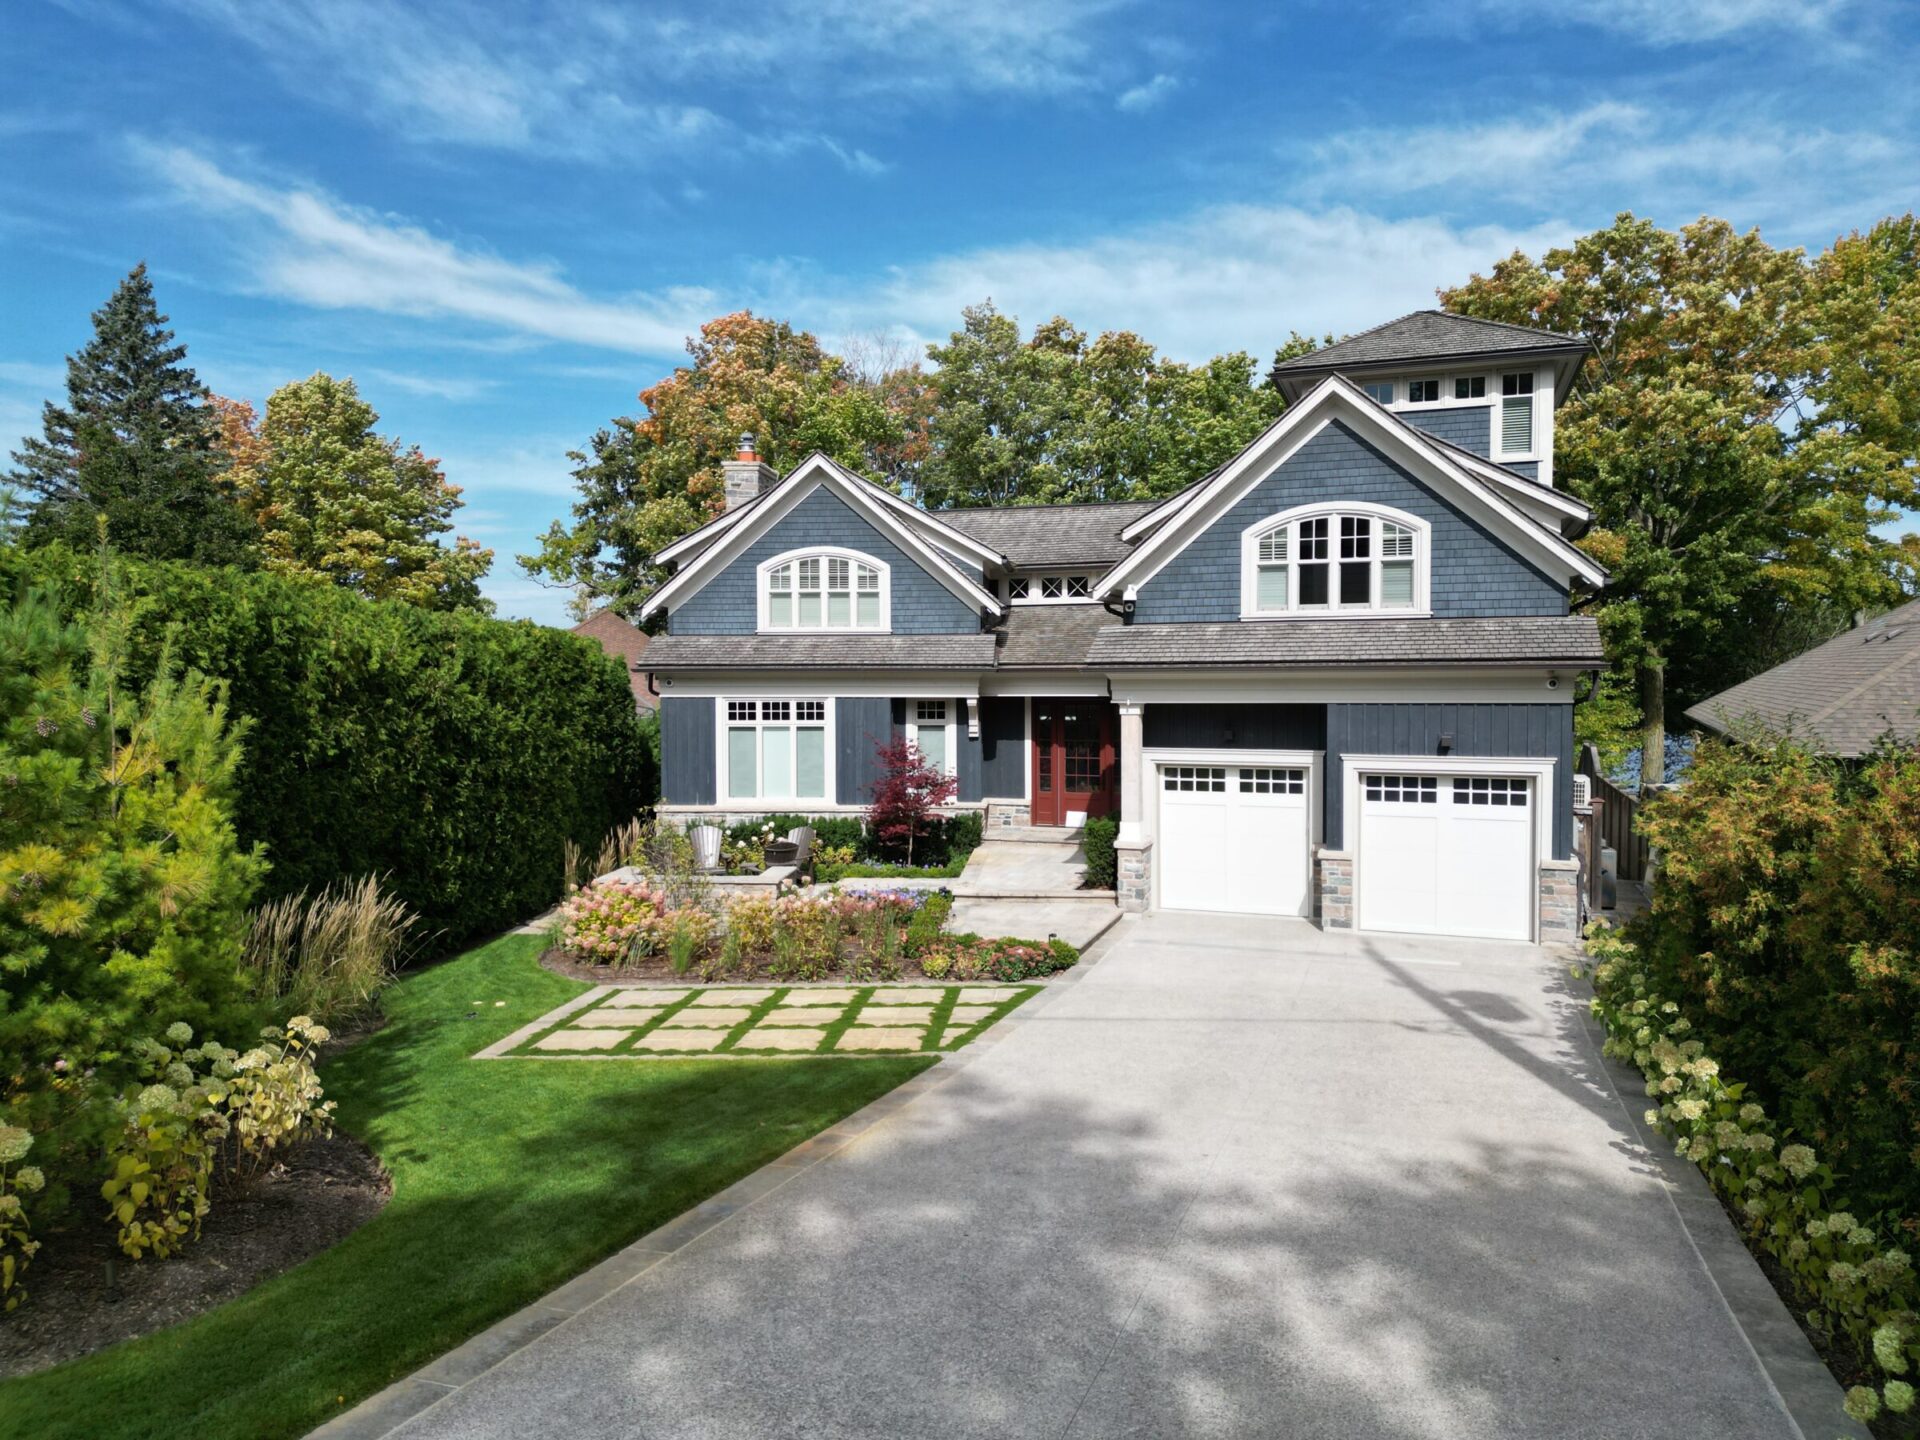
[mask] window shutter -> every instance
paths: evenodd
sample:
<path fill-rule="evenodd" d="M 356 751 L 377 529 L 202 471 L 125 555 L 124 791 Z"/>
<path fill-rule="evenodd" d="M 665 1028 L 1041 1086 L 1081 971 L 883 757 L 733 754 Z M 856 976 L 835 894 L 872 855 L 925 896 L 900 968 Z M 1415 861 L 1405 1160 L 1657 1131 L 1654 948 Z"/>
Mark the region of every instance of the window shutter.
<path fill-rule="evenodd" d="M 1502 423 L 1501 447 L 1504 454 L 1529 454 L 1533 448 L 1532 399 L 1529 395 L 1505 398 L 1502 403 Z"/>

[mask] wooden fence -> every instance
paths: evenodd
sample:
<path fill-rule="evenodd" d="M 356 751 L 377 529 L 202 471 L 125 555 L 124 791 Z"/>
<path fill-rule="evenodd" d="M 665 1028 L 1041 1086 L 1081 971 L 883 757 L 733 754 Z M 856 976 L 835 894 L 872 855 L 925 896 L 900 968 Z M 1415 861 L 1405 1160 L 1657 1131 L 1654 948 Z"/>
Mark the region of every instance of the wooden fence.
<path fill-rule="evenodd" d="M 1577 770 L 1589 778 L 1597 812 L 1599 838 L 1603 844 L 1614 849 L 1618 857 L 1618 877 L 1624 880 L 1643 881 L 1646 877 L 1650 849 L 1636 827 L 1637 798 L 1611 783 L 1602 773 L 1597 750 L 1590 744 L 1582 747 Z"/>

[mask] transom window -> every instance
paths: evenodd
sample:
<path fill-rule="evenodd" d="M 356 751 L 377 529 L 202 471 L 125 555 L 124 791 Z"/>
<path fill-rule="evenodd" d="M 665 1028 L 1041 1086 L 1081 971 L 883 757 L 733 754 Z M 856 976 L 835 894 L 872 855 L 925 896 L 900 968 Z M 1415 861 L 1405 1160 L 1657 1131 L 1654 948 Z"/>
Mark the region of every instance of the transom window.
<path fill-rule="evenodd" d="M 1528 796 L 1528 782 L 1523 779 L 1492 777 L 1474 777 L 1470 778 L 1455 778 L 1452 782 L 1453 803 L 1487 806 L 1526 806 Z"/>
<path fill-rule="evenodd" d="M 1238 788 L 1241 793 L 1303 795 L 1305 787 L 1305 773 L 1303 769 L 1247 767 L 1239 770 Z"/>
<path fill-rule="evenodd" d="M 762 630 L 882 630 L 886 628 L 886 569 L 880 562 L 849 553 L 824 552 L 813 554 L 782 556 L 761 566 Z"/>
<path fill-rule="evenodd" d="M 1432 776 L 1364 775 L 1363 780 L 1366 800 L 1393 803 L 1436 804 L 1438 797 L 1438 779 Z"/>
<path fill-rule="evenodd" d="M 1060 602 L 1091 599 L 1094 575 L 1090 574 L 1060 574 L 1054 575 L 1008 577 L 1006 584 L 1006 595 L 1009 601 L 1025 603 Z"/>
<path fill-rule="evenodd" d="M 1161 771 L 1163 790 L 1171 792 L 1226 792 L 1226 767 L 1192 766 L 1162 766 Z"/>
<path fill-rule="evenodd" d="M 1243 611 L 1249 615 L 1360 611 L 1371 612 L 1415 611 L 1424 607 L 1426 526 L 1414 516 L 1373 508 L 1285 514 L 1249 529 L 1242 559 L 1248 573 L 1243 582 Z"/>
<path fill-rule="evenodd" d="M 1422 378 L 1409 380 L 1407 400 L 1409 404 L 1437 403 L 1440 398 L 1440 382 L 1438 378 Z"/>
<path fill-rule="evenodd" d="M 727 700 L 724 749 L 725 793 L 732 800 L 827 799 L 827 711 L 825 699 Z"/>

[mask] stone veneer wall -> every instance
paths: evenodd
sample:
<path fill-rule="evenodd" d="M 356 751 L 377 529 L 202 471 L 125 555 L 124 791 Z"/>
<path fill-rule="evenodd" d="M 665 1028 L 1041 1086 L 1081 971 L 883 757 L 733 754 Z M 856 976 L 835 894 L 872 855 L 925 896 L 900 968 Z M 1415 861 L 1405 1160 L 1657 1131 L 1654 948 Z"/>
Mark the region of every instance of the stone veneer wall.
<path fill-rule="evenodd" d="M 986 806 L 986 826 L 988 830 L 1027 828 L 1030 824 L 1030 806 L 1024 801 L 989 800 Z"/>
<path fill-rule="evenodd" d="M 1353 857 L 1346 852 L 1323 850 L 1318 854 L 1314 872 L 1314 911 L 1325 929 L 1353 929 L 1355 924 L 1353 904 Z"/>
<path fill-rule="evenodd" d="M 1572 943 L 1579 939 L 1579 862 L 1575 860 L 1549 860 L 1541 862 L 1538 874 L 1538 937 L 1541 944 Z"/>
<path fill-rule="evenodd" d="M 1152 901 L 1151 841 L 1129 841 L 1116 844 L 1116 903 L 1122 911 L 1143 912 L 1149 909 Z"/>

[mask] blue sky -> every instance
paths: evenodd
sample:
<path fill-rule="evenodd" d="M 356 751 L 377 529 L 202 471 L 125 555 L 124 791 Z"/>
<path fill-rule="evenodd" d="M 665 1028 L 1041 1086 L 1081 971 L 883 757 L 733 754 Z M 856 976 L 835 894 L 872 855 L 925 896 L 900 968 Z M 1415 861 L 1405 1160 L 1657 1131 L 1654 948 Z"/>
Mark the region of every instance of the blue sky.
<path fill-rule="evenodd" d="M 565 455 L 680 359 L 683 337 L 707 317 L 747 306 L 791 319 L 828 339 L 883 336 L 915 348 L 957 325 L 961 306 L 988 297 L 1029 324 L 1059 312 L 1086 329 L 1131 328 L 1183 359 L 1239 348 L 1266 355 L 1292 330 L 1348 332 L 1432 302 L 1433 292 L 1519 246 L 1536 253 L 1631 208 L 1670 226 L 1713 212 L 1782 243 L 1815 246 L 1916 203 L 1920 16 L 1911 5 L 1842 0 L 1456 0 L 1192 7 L 1099 0 L 782 0 L 769 4 L 516 4 L 461 0 L 19 0 L 0 39 L 0 447 L 28 431 L 113 283 L 143 257 L 200 374 L 217 391 L 254 400 L 317 368 L 355 377 L 390 431 L 440 457 L 468 500 L 460 528 L 499 552 L 487 589 L 505 614 L 561 621 L 565 596 L 532 583 L 513 562 L 571 498 Z"/>

